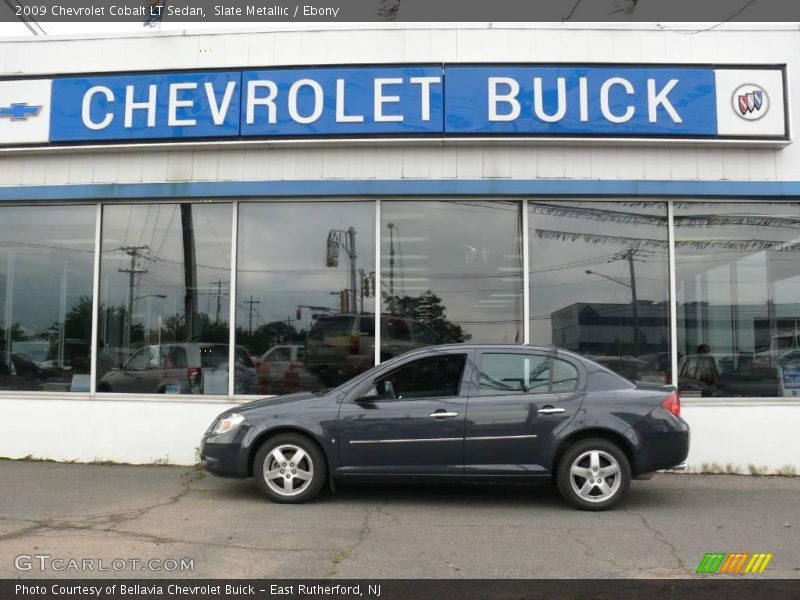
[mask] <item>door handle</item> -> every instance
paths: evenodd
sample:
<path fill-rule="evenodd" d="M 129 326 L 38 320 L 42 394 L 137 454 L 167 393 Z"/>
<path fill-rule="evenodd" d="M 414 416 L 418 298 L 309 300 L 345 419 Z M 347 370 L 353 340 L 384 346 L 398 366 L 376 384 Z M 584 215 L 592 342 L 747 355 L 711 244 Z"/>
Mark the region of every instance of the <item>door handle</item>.
<path fill-rule="evenodd" d="M 548 415 L 551 414 L 563 413 L 566 412 L 566 408 L 557 408 L 550 406 L 546 406 L 536 411 L 540 414 Z"/>
<path fill-rule="evenodd" d="M 437 411 L 430 414 L 430 417 L 437 418 L 437 419 L 442 418 L 449 418 L 458 416 L 457 412 Z"/>

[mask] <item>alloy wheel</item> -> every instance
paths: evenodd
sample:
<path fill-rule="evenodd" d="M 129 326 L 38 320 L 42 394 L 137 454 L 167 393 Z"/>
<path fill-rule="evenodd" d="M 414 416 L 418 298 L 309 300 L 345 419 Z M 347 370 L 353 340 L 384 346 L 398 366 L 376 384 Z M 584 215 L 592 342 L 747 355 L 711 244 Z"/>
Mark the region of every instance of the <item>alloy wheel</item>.
<path fill-rule="evenodd" d="M 314 463 L 308 452 L 295 444 L 282 444 L 272 449 L 264 462 L 263 474 L 265 482 L 269 489 L 279 496 L 288 497 L 296 496 L 307 489 L 314 476 Z"/>
<path fill-rule="evenodd" d="M 570 468 L 569 480 L 572 488 L 576 495 L 587 502 L 596 503 L 606 502 L 616 495 L 620 488 L 622 479 L 621 474 L 621 468 L 617 460 L 608 452 L 601 450 L 588 450 L 577 457 L 573 462 Z"/>

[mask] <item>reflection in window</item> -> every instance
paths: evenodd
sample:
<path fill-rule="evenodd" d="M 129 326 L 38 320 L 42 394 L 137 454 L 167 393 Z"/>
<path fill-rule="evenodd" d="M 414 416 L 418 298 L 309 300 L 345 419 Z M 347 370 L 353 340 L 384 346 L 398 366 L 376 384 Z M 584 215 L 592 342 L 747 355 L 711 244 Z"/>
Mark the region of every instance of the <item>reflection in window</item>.
<path fill-rule="evenodd" d="M 228 394 L 228 383 L 231 204 L 143 204 L 105 206 L 103 210 L 97 386 L 98 392 L 187 394 Z M 256 369 L 249 359 L 235 363 L 234 391 L 241 393 L 255 389 Z"/>
<path fill-rule="evenodd" d="M 0 207 L 0 390 L 28 391 L 89 392 L 94 237 L 96 207 L 92 206 L 46 207 Z"/>
<path fill-rule="evenodd" d="M 550 357 L 527 354 L 482 354 L 481 361 L 478 395 L 484 396 L 549 392 L 550 386 Z"/>
<path fill-rule="evenodd" d="M 237 342 L 256 357 L 258 376 L 256 393 L 281 394 L 336 385 L 373 366 L 375 349 L 374 322 L 375 202 L 276 202 L 239 205 L 237 321 L 236 326 Z"/>
<path fill-rule="evenodd" d="M 527 354 L 484 353 L 481 358 L 478 396 L 490 396 L 575 391 L 578 381 L 578 373 L 573 365 L 563 360 L 541 355 Z"/>
<path fill-rule="evenodd" d="M 379 399 L 399 399 L 434 398 L 454 397 L 459 395 L 466 358 L 464 354 L 454 354 L 432 357 L 428 357 L 413 361 L 402 366 L 376 381 L 375 386 Z"/>
<path fill-rule="evenodd" d="M 797 204 L 775 203 L 683 203 L 675 202 L 676 268 L 679 364 L 678 369 L 680 388 L 684 396 L 727 397 L 738 396 L 767 397 L 800 395 L 800 249 L 800 211 Z"/>
<path fill-rule="evenodd" d="M 634 373 L 639 380 L 670 382 L 669 325 L 668 233 L 666 204 L 661 202 L 572 202 L 538 201 L 529 203 L 531 343 L 556 346 L 580 353 L 626 376 Z"/>
<path fill-rule="evenodd" d="M 381 360 L 387 359 L 412 349 L 438 343 L 479 342 L 523 343 L 522 316 L 523 310 L 521 230 L 520 202 L 502 201 L 422 201 L 416 202 L 384 201 L 381 208 L 381 295 L 382 303 Z"/>

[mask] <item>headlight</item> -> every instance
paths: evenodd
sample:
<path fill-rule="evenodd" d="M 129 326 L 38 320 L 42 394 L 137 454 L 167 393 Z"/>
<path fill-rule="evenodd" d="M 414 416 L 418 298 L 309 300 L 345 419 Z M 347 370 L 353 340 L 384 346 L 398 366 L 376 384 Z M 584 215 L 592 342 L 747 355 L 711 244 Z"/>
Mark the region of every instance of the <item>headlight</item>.
<path fill-rule="evenodd" d="M 232 431 L 238 427 L 244 420 L 244 415 L 233 413 L 219 421 L 212 433 L 215 435 L 222 434 Z"/>

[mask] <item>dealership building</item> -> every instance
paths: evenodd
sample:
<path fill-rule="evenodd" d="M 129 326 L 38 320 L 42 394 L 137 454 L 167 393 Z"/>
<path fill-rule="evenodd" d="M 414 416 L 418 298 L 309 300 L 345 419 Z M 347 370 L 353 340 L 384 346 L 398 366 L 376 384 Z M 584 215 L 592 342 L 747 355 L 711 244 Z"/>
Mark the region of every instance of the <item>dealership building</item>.
<path fill-rule="evenodd" d="M 219 412 L 257 397 L 331 386 L 401 352 L 443 341 L 551 345 L 585 355 L 632 379 L 677 385 L 692 433 L 689 468 L 776 472 L 800 465 L 800 148 L 793 140 L 800 44 L 796 24 L 650 25 L 476 23 L 285 27 L 264 25 L 259 31 L 0 40 L 0 419 L 9 426 L 0 439 L 0 457 L 90 461 L 193 463 L 201 434 Z"/>

